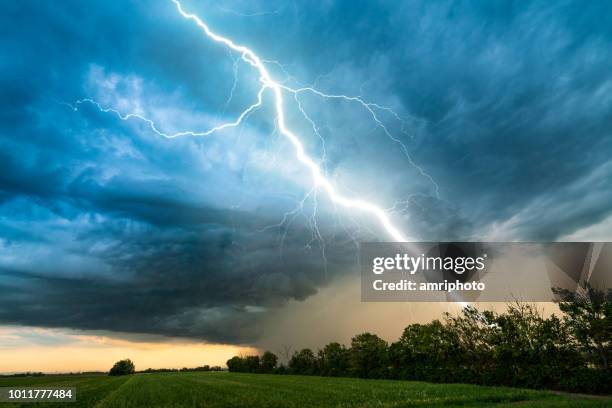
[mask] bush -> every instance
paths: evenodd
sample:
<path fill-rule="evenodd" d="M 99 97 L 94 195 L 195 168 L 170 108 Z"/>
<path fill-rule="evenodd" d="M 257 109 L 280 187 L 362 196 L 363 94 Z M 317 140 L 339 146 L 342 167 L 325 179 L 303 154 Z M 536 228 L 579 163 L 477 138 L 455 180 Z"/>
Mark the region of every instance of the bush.
<path fill-rule="evenodd" d="M 127 375 L 134 374 L 135 370 L 135 367 L 133 363 L 130 359 L 120 360 L 120 361 L 116 362 L 109 372 L 109 376 L 114 376 Z"/>
<path fill-rule="evenodd" d="M 589 368 L 583 368 L 573 372 L 572 374 L 560 380 L 560 388 L 572 392 L 576 392 L 596 394 L 604 394 L 608 395 L 612 394 L 612 370 L 605 370 Z"/>

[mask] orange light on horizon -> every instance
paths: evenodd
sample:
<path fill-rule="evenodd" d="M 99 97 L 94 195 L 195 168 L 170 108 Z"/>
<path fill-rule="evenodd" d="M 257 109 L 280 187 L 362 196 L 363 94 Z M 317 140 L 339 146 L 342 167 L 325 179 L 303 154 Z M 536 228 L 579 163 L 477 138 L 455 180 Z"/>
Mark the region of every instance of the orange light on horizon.
<path fill-rule="evenodd" d="M 130 358 L 136 366 L 137 371 L 149 368 L 171 368 L 194 367 L 206 365 L 224 367 L 227 360 L 233 356 L 258 353 L 257 348 L 223 344 L 213 344 L 191 341 L 183 339 L 160 338 L 155 341 L 136 341 L 115 338 L 105 335 L 77 334 L 71 331 L 25 327 L 5 326 L 0 328 L 0 373 L 31 372 L 61 373 L 68 372 L 99 371 L 108 371 L 115 362 L 121 359 Z"/>

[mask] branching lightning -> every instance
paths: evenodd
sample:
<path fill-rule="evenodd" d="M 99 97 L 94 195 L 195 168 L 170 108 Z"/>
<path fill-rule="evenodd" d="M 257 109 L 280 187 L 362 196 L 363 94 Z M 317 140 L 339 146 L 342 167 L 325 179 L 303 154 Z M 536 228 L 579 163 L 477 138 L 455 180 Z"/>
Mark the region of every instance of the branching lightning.
<path fill-rule="evenodd" d="M 224 123 L 203 131 L 185 131 L 169 134 L 160 130 L 152 120 L 135 113 L 124 114 L 113 108 L 104 107 L 92 99 L 82 99 L 69 106 L 76 111 L 82 103 L 94 104 L 101 112 L 112 113 L 122 120 L 138 119 L 145 122 L 154 133 L 165 138 L 173 138 L 185 136 L 208 136 L 225 129 L 237 127 L 251 114 L 262 106 L 264 93 L 269 91 L 273 96 L 276 130 L 291 143 L 299 162 L 307 168 L 313 180 L 313 188 L 304 199 L 312 194 L 316 195 L 318 190 L 323 190 L 334 204 L 350 209 L 360 210 L 374 217 L 394 241 L 407 242 L 407 237 L 390 219 L 388 212 L 374 204 L 364 200 L 348 198 L 337 191 L 315 160 L 308 155 L 299 137 L 287 126 L 284 104 L 284 94 L 292 95 L 300 111 L 311 126 L 315 135 L 320 138 L 325 156 L 325 140 L 321 135 L 317 126 L 303 108 L 299 98 L 300 94 L 309 93 L 325 99 L 338 99 L 358 104 L 365 109 L 382 132 L 395 143 L 399 145 L 409 162 L 420 174 L 431 182 L 438 196 L 438 186 L 428 173 L 413 161 L 405 144 L 390 132 L 379 117 L 379 113 L 384 111 L 404 123 L 398 114 L 390 108 L 378 104 L 367 102 L 360 97 L 325 93 L 308 86 L 293 88 L 273 79 L 265 64 L 270 63 L 278 64 L 284 71 L 284 67 L 275 61 L 263 60 L 249 48 L 235 43 L 230 39 L 213 32 L 197 15 L 185 11 L 179 0 L 171 0 L 182 17 L 194 22 L 210 40 L 226 46 L 231 52 L 237 53 L 241 59 L 257 71 L 261 85 L 254 103 L 244 109 L 234 121 Z M 234 63 L 234 81 L 226 107 L 230 102 L 236 86 L 236 67 Z M 314 235 L 318 238 L 322 237 L 314 220 Z M 285 213 L 283 223 L 294 213 Z M 303 200 L 298 208 L 303 207 Z"/>
<path fill-rule="evenodd" d="M 135 118 L 145 122 L 149 125 L 150 129 L 158 135 L 170 139 L 183 136 L 208 136 L 225 129 L 239 126 L 247 116 L 259 108 L 262 104 L 263 93 L 265 89 L 262 87 L 259 91 L 257 97 L 257 101 L 242 112 L 236 120 L 232 122 L 227 122 L 204 131 L 184 131 L 171 134 L 164 133 L 163 131 L 159 130 L 153 121 L 139 114 L 134 113 L 124 114 L 113 108 L 106 108 L 102 106 L 95 100 L 88 98 L 77 100 L 73 105 L 69 105 L 73 110 L 78 110 L 78 106 L 84 103 L 89 103 L 94 105 L 101 111 L 107 113 L 113 113 L 122 120 L 126 121 L 132 118 Z"/>

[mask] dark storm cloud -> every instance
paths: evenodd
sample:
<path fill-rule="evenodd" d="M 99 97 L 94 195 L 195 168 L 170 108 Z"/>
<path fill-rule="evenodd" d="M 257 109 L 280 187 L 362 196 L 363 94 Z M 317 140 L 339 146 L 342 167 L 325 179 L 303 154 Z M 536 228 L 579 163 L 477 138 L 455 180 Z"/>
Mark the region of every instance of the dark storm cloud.
<path fill-rule="evenodd" d="M 300 270 L 294 272 L 292 262 L 284 262 L 278 258 L 278 242 L 272 239 L 248 250 L 249 257 L 232 247 L 232 231 L 191 231 L 191 235 L 181 232 L 161 232 L 149 229 L 133 236 L 126 236 L 124 227 L 117 227 L 117 244 L 101 255 L 116 273 L 111 277 L 101 271 L 91 270 L 67 276 L 65 270 L 37 272 L 4 269 L 0 289 L 3 293 L 0 303 L 0 319 L 5 322 L 33 325 L 112 330 L 127 332 L 161 334 L 199 338 L 219 342 L 241 342 L 256 339 L 256 326 L 266 307 L 274 307 L 291 298 L 302 299 L 313 294 L 325 280 L 319 263 L 299 262 Z M 109 226 L 102 237 L 95 236 L 102 231 L 79 237 L 87 244 L 94 245 L 102 239 L 107 239 L 113 228 Z M 310 251 L 288 248 L 283 255 L 290 259 L 309 258 L 313 255 Z"/>
<path fill-rule="evenodd" d="M 611 213 L 612 188 L 604 187 L 595 193 L 587 180 L 611 180 L 608 163 L 612 149 L 610 118 L 612 113 L 612 80 L 608 67 L 612 59 L 610 48 L 612 31 L 605 21 L 612 16 L 612 7 L 606 2 L 595 2 L 586 7 L 580 3 L 513 2 L 493 5 L 475 2 L 411 2 L 402 4 L 389 13 L 371 11 L 369 6 L 332 5 L 324 17 L 342 21 L 341 15 L 349 8 L 352 24 L 329 24 L 319 35 L 312 33 L 322 45 L 324 54 L 340 48 L 339 57 L 350 61 L 353 54 L 368 55 L 368 60 L 359 60 L 352 79 L 362 83 L 365 95 L 393 95 L 399 98 L 406 111 L 422 120 L 426 128 L 412 139 L 405 137 L 413 156 L 439 183 L 444 203 L 439 203 L 441 222 L 429 222 L 420 229 L 422 235 L 432 239 L 446 239 L 467 234 L 477 239 L 486 237 L 486 225 L 510 223 L 513 227 L 498 236 L 502 239 L 555 239 L 582 226 L 597 222 Z M 472 231 L 441 228 L 440 224 L 452 224 L 459 221 L 458 225 L 473 224 Z M 332 65 L 327 87 L 332 89 L 339 81 Z M 419 214 L 420 205 L 412 205 L 413 213 Z M 330 56 L 325 62 L 343 63 Z M 553 210 L 570 203 L 564 211 Z M 425 203 L 429 214 L 435 209 Z M 378 45 L 367 46 L 375 38 Z M 344 35 L 355 40 L 346 43 Z M 451 212 L 459 217 L 446 218 Z"/>
<path fill-rule="evenodd" d="M 337 213 L 323 197 L 316 208 L 310 199 L 295 213 L 310 186 L 308 175 L 295 162 L 292 150 L 276 134 L 267 109 L 255 115 L 242 127 L 210 138 L 165 140 L 137 121 L 124 122 L 84 104 L 76 112 L 64 103 L 91 96 L 106 105 L 150 115 L 167 131 L 209 127 L 231 117 L 252 102 L 256 79 L 247 65 L 238 64 L 238 82 L 232 99 L 234 61 L 224 49 L 205 40 L 192 24 L 179 18 L 170 2 L 134 2 L 4 2 L 0 7 L 0 90 L 0 323 L 21 324 L 184 336 L 224 342 L 248 342 L 258 337 L 258 322 L 290 299 L 304 300 L 337 275 L 352 272 L 356 266 L 353 239 L 381 239 L 382 231 L 360 214 Z M 402 124 L 386 111 L 378 112 L 398 141 L 390 140 L 359 105 L 302 95 L 300 99 L 325 139 L 326 169 L 343 190 L 395 209 L 393 216 L 410 235 L 422 239 L 555 239 L 610 216 L 612 78 L 610 74 L 612 6 L 604 2 L 580 3 L 522 2 L 499 4 L 428 2 L 403 3 L 331 2 L 278 7 L 267 2 L 260 7 L 273 12 L 247 18 L 224 10 L 241 10 L 239 3 L 222 8 L 212 3 L 187 4 L 215 28 L 252 47 L 264 57 L 287 65 L 270 67 L 281 79 L 288 74 L 329 92 L 355 94 L 394 108 L 406 119 Z M 315 157 L 321 156 L 324 147 L 294 105 L 287 105 L 289 119 Z M 398 140 L 405 144 L 411 160 L 404 155 Z"/>

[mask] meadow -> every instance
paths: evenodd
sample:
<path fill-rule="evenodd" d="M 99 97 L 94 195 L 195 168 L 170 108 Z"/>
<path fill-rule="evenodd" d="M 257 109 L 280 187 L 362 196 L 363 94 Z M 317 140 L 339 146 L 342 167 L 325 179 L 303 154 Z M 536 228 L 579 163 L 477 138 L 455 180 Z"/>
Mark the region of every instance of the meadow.
<path fill-rule="evenodd" d="M 287 375 L 275 375 L 215 372 L 157 373 L 112 377 L 101 375 L 84 375 L 31 377 L 0 377 L 0 386 L 38 386 L 77 387 L 77 401 L 69 403 L 38 403 L 24 404 L 0 403 L 0 407 L 34 406 L 39 407 L 204 407 L 224 408 L 233 407 L 340 407 L 445 407 L 514 407 L 612 407 L 612 398 L 594 397 L 521 389 L 458 384 L 434 384 L 421 382 Z"/>

